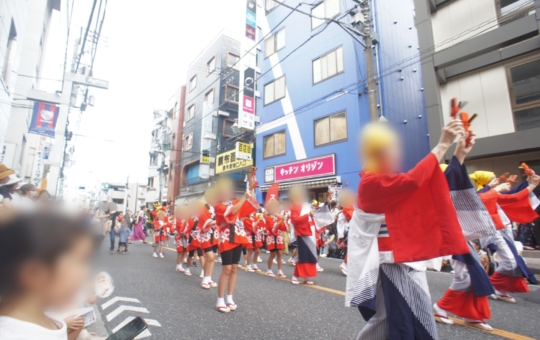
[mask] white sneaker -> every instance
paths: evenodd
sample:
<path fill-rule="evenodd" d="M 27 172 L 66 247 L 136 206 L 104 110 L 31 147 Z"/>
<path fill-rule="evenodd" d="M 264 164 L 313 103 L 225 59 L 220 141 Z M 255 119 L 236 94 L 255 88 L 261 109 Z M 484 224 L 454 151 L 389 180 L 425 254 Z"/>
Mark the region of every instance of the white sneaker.
<path fill-rule="evenodd" d="M 152 257 L 157 258 L 158 258 L 158 256 L 156 252 L 154 252 L 152 256 Z"/>
<path fill-rule="evenodd" d="M 295 262 L 292 258 L 289 258 L 288 263 L 293 266 L 295 266 L 296 263 Z"/>
<path fill-rule="evenodd" d="M 322 272 L 325 270 L 317 264 L 317 272 Z"/>
<path fill-rule="evenodd" d="M 327 254 L 321 254 L 320 257 L 326 258 L 327 256 Z"/>
<path fill-rule="evenodd" d="M 272 253 L 268 250 L 264 251 L 268 254 Z"/>
<path fill-rule="evenodd" d="M 449 318 L 448 317 L 446 311 L 445 311 L 442 309 L 435 303 L 433 306 L 434 316 L 436 321 L 440 323 L 450 325 L 454 324 L 454 321 Z"/>
<path fill-rule="evenodd" d="M 339 267 L 343 274 L 343 275 L 347 276 L 347 267 L 345 263 L 342 263 Z"/>
<path fill-rule="evenodd" d="M 164 258 L 164 257 L 163 253 L 160 253 L 159 256 L 160 258 Z"/>
<path fill-rule="evenodd" d="M 282 259 L 282 261 L 281 259 L 282 264 L 286 264 L 286 261 Z"/>
<path fill-rule="evenodd" d="M 277 263 L 276 259 L 273 259 L 273 264 L 277 264 Z"/>
<path fill-rule="evenodd" d="M 494 329 L 488 324 L 483 321 L 479 320 L 475 320 L 464 318 L 464 320 L 469 326 L 481 329 L 481 330 L 490 331 Z"/>
<path fill-rule="evenodd" d="M 257 258 L 257 263 L 262 263 L 263 261 L 260 256 Z"/>

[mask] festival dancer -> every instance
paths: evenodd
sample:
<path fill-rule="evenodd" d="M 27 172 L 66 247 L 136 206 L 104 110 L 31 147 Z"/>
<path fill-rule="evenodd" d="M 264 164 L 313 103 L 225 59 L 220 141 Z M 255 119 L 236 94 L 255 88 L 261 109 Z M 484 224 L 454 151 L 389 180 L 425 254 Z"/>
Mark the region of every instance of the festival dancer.
<path fill-rule="evenodd" d="M 214 188 L 209 188 L 204 194 L 204 205 L 201 209 L 201 213 L 198 219 L 200 226 L 200 232 L 201 246 L 204 252 L 204 268 L 203 266 L 204 277 L 200 286 L 204 289 L 216 288 L 218 284 L 212 281 L 212 276 L 215 260 L 215 255 L 217 251 L 219 242 L 214 230 L 216 223 L 215 219 L 214 206 L 216 202 L 216 193 Z"/>
<path fill-rule="evenodd" d="M 237 306 L 233 299 L 233 295 L 236 284 L 238 268 L 238 263 L 241 257 L 243 245 L 249 243 L 240 218 L 251 215 L 259 206 L 253 207 L 251 202 L 252 192 L 248 190 L 240 200 L 233 200 L 234 196 L 234 186 L 233 182 L 227 179 L 221 179 L 216 186 L 218 202 L 215 206 L 216 224 L 220 227 L 219 236 L 219 249 L 222 261 L 222 271 L 218 283 L 218 296 L 216 308 L 219 312 L 226 313 L 237 310 Z M 225 300 L 225 293 L 227 287 L 227 294 Z"/>
<path fill-rule="evenodd" d="M 350 224 L 348 251 L 348 270 L 346 296 L 346 305 L 357 306 L 367 323 L 358 335 L 358 339 L 438 339 L 425 272 L 426 268 L 422 261 L 439 256 L 465 254 L 470 252 L 462 233 L 445 178 L 439 167 L 439 163 L 458 135 L 466 135 L 461 121 L 453 120 L 442 129 L 439 144 L 408 173 L 398 173 L 402 158 L 398 135 L 385 123 L 370 123 L 364 128 L 360 144 L 363 160 L 363 169 L 358 190 L 358 205 Z"/>
<path fill-rule="evenodd" d="M 512 191 L 509 183 L 498 184 L 498 181 L 494 173 L 484 172 L 475 172 L 470 178 L 481 188 L 478 192 L 492 218 L 498 232 L 493 236 L 480 239 L 482 247 L 487 247 L 497 254 L 498 265 L 490 280 L 495 290 L 495 294 L 491 297 L 515 304 L 516 300 L 508 293 L 524 293 L 529 292 L 527 280 L 532 283 L 537 283 L 536 279 L 517 252 L 514 242 L 512 231 L 512 220 L 519 223 L 530 223 L 538 217 L 531 203 L 529 196 L 539 183 L 540 179 L 538 175 L 529 176 L 528 180 Z"/>
<path fill-rule="evenodd" d="M 178 206 L 175 211 L 175 227 L 176 232 L 175 239 L 175 244 L 177 252 L 177 259 L 176 272 L 185 272 L 185 268 L 183 266 L 183 262 L 187 254 L 188 247 L 189 227 L 188 221 L 189 216 L 188 207 L 186 206 Z"/>
<path fill-rule="evenodd" d="M 266 207 L 268 213 L 265 217 L 267 233 L 267 249 L 271 252 L 267 261 L 268 269 L 266 275 L 272 277 L 276 276 L 272 270 L 272 264 L 277 257 L 277 264 L 278 270 L 277 277 L 284 278 L 287 276 L 283 274 L 282 268 L 283 264 L 282 257 L 283 257 L 284 241 L 282 233 L 287 230 L 284 220 L 281 216 L 277 215 L 279 212 L 279 201 L 272 199 L 267 202 Z"/>
<path fill-rule="evenodd" d="M 194 201 L 190 203 L 189 208 L 188 208 L 191 216 L 188 220 L 189 235 L 188 248 L 188 256 L 186 264 L 186 269 L 184 273 L 187 276 L 192 276 L 190 269 L 196 251 L 200 262 L 201 268 L 201 272 L 200 277 L 203 278 L 204 276 L 204 268 L 205 260 L 203 256 L 200 233 L 199 214 L 202 209 L 202 205 L 200 201 Z"/>
<path fill-rule="evenodd" d="M 338 240 L 344 239 L 345 244 L 347 242 L 346 235 L 350 221 L 354 212 L 354 206 L 355 194 L 350 190 L 345 189 L 340 192 L 338 200 L 342 210 L 338 213 L 336 225 L 337 237 Z M 344 261 L 339 267 L 343 274 L 343 275 L 347 276 L 347 255 L 345 255 Z"/>
<path fill-rule="evenodd" d="M 157 252 L 159 249 L 159 257 L 164 259 L 163 250 L 163 246 L 165 245 L 166 237 L 166 232 L 167 228 L 169 228 L 171 224 L 170 224 L 166 215 L 165 211 L 161 210 L 156 212 L 156 217 L 154 220 L 154 234 L 155 238 L 153 258 L 157 258 L 158 256 Z"/>
<path fill-rule="evenodd" d="M 247 217 L 242 220 L 246 234 L 249 243 L 244 246 L 247 252 L 246 259 L 247 259 L 246 272 L 252 272 L 261 271 L 257 266 L 257 258 L 260 253 L 260 247 L 262 246 L 262 242 L 259 235 L 258 227 L 261 217 L 254 213 Z"/>
<path fill-rule="evenodd" d="M 448 312 L 463 318 L 467 325 L 489 331 L 493 329 L 483 319 L 490 319 L 491 315 L 488 298 L 494 291 L 487 274 L 483 267 L 476 250 L 471 243 L 467 243 L 471 253 L 454 256 L 450 259 L 454 274 L 452 284 L 441 299 L 433 305 L 435 320 L 444 324 L 454 324 L 453 320 L 448 317 Z M 440 166 L 444 172 L 450 189 L 451 195 L 465 238 L 470 241 L 483 237 L 489 237 L 496 234 L 496 229 L 487 210 L 478 196 L 474 187 L 470 180 L 466 169 L 463 163 L 467 154 L 471 151 L 475 143 L 474 135 L 470 131 L 471 137 L 465 136 L 458 141 L 454 156 L 451 160 L 449 165 L 444 164 Z"/>
<path fill-rule="evenodd" d="M 295 262 L 295 268 L 291 283 L 297 285 L 300 283 L 299 278 L 302 278 L 304 284 L 313 285 L 311 278 L 317 277 L 317 255 L 315 235 L 315 227 L 312 219 L 313 215 L 313 211 L 310 204 L 306 203 L 307 198 L 307 194 L 304 187 L 296 186 L 290 190 L 289 196 L 292 204 L 290 209 L 291 215 L 291 222 L 294 226 L 294 230 L 297 244 L 297 259 Z"/>

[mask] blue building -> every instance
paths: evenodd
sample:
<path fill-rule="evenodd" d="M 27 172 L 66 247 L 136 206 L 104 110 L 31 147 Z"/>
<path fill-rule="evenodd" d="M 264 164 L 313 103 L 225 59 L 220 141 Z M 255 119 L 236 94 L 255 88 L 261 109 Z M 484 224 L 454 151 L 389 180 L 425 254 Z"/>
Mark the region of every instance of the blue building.
<path fill-rule="evenodd" d="M 304 14 L 309 13 L 316 17 L 329 18 L 351 25 L 350 12 L 358 3 L 351 0 L 323 0 L 312 6 L 301 4 L 296 12 L 289 7 L 296 7 L 301 1 L 287 1 L 285 5 L 273 0 L 265 0 L 263 9 L 258 11 L 258 38 L 268 36 L 261 44 L 258 55 L 259 77 L 257 81 L 257 114 L 261 119 L 256 131 L 256 165 L 259 169 L 257 176 L 263 194 L 273 182 L 279 182 L 281 190 L 285 191 L 294 184 L 302 183 L 308 187 L 312 198 L 325 201 L 329 185 L 356 190 L 362 165 L 357 155 L 358 132 L 370 120 L 366 78 L 365 50 L 360 36 L 353 37 L 335 22 L 324 21 Z M 372 49 L 378 76 L 377 93 L 380 115 L 384 115 L 403 135 L 406 155 L 404 169 L 409 169 L 429 152 L 429 140 L 423 93 L 415 15 L 413 2 L 408 0 L 371 0 L 373 35 L 377 42 Z"/>

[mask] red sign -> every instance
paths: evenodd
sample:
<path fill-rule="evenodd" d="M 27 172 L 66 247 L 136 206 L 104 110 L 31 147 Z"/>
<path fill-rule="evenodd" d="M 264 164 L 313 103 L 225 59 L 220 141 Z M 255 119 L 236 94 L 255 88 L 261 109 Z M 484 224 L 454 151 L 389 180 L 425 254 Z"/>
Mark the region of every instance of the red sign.
<path fill-rule="evenodd" d="M 335 154 L 332 154 L 311 159 L 299 161 L 287 164 L 280 165 L 275 167 L 275 181 L 277 182 L 302 179 L 327 175 L 335 175 L 336 171 L 335 158 Z"/>

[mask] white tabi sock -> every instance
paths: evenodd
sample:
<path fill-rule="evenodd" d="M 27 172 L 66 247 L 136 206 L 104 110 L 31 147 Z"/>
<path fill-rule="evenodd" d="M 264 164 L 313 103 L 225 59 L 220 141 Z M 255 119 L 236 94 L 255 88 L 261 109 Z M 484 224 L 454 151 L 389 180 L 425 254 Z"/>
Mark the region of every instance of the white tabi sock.
<path fill-rule="evenodd" d="M 282 270 L 278 270 L 278 274 L 283 274 Z"/>
<path fill-rule="evenodd" d="M 251 263 L 249 266 L 248 264 L 246 268 L 248 269 L 251 269 L 252 267 Z"/>
<path fill-rule="evenodd" d="M 219 298 L 219 296 L 217 302 L 216 306 L 219 307 L 227 306 L 226 305 L 224 299 L 225 298 Z"/>
<path fill-rule="evenodd" d="M 226 295 L 226 297 L 227 303 L 234 304 L 233 297 L 233 295 Z"/>

